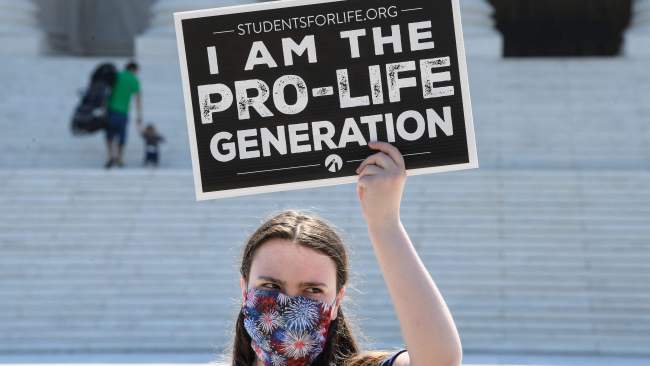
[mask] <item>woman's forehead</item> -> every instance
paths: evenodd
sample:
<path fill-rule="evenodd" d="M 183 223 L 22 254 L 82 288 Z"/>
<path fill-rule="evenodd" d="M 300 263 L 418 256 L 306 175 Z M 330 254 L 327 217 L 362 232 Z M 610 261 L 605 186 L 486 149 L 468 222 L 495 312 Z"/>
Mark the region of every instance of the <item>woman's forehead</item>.
<path fill-rule="evenodd" d="M 297 244 L 285 239 L 272 239 L 261 245 L 256 251 L 252 262 L 250 274 L 251 280 L 257 280 L 258 276 L 271 277 L 289 283 L 312 282 L 320 282 L 334 286 L 336 281 L 336 267 L 334 261 L 326 255 L 313 249 Z"/>

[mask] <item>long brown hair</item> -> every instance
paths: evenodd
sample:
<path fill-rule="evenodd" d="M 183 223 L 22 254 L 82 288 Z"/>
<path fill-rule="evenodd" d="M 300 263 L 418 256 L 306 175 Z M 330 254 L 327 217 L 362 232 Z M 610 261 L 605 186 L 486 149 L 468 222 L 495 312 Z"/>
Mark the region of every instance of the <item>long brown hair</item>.
<path fill-rule="evenodd" d="M 249 275 L 254 255 L 257 249 L 271 239 L 285 239 L 308 248 L 315 250 L 331 258 L 335 264 L 336 270 L 336 293 L 348 282 L 349 267 L 347 251 L 339 235 L 331 224 L 312 214 L 295 211 L 286 211 L 272 217 L 262 224 L 250 237 L 243 251 L 240 269 L 240 273 L 247 284 L 249 280 Z M 323 352 L 310 364 L 314 366 L 376 366 L 389 352 L 376 352 L 360 354 L 359 346 L 351 332 L 340 305 L 335 319 L 331 323 Z M 232 348 L 232 366 L 254 366 L 256 362 L 256 355 L 251 346 L 251 339 L 243 326 L 243 316 L 240 312 L 236 322 L 234 340 Z"/>

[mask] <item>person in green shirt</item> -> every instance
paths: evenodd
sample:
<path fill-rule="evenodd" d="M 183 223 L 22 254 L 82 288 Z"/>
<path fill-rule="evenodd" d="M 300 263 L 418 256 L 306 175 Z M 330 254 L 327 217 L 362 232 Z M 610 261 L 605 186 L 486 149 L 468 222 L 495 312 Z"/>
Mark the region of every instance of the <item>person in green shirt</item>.
<path fill-rule="evenodd" d="M 108 122 L 106 130 L 106 139 L 108 150 L 108 159 L 105 165 L 107 169 L 114 165 L 119 167 L 123 166 L 122 154 L 126 140 L 129 110 L 131 99 L 133 95 L 135 97 L 137 116 L 136 122 L 139 130 L 142 125 L 142 108 L 140 83 L 137 75 L 139 68 L 138 64 L 134 62 L 129 62 L 123 71 L 119 72 L 112 90 L 108 105 Z"/>

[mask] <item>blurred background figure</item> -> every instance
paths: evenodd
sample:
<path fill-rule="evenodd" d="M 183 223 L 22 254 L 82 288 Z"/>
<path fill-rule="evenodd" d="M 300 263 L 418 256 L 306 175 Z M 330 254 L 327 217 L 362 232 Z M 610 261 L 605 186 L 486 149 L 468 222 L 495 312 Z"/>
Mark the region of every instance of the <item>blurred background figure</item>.
<path fill-rule="evenodd" d="M 403 341 L 391 304 L 373 302 L 366 292 L 388 297 L 376 266 L 352 185 L 196 203 L 172 12 L 246 3 L 242 0 L 42 0 L 22 1 L 0 0 L 0 121 L 5 127 L 0 135 L 0 362 L 156 362 L 173 363 L 208 362 L 227 350 L 234 313 L 238 311 L 236 259 L 248 233 L 271 211 L 288 208 L 313 208 L 322 216 L 339 225 L 352 248 L 349 304 L 366 339 L 363 348 L 399 348 Z M 401 216 L 422 258 L 448 302 L 460 331 L 467 364 L 650 365 L 650 70 L 650 0 L 461 0 L 480 170 L 408 178 Z M 121 74 L 127 86 L 116 108 L 130 119 L 141 120 L 140 108 L 125 108 L 139 84 L 146 85 L 147 97 L 139 103 L 165 137 L 165 157 L 159 169 L 144 169 L 140 163 L 148 139 L 134 139 L 116 156 L 127 169 L 98 169 L 104 161 L 105 137 L 101 132 L 77 138 L 69 131 L 71 113 L 79 106 L 78 88 L 88 85 L 88 77 L 102 64 L 122 65 L 137 59 L 139 73 Z"/>
<path fill-rule="evenodd" d="M 141 134 L 145 142 L 145 152 L 143 165 L 146 166 L 151 165 L 155 167 L 158 166 L 160 157 L 159 144 L 165 141 L 164 137 L 159 134 L 153 124 L 149 123 L 144 129 Z"/>
<path fill-rule="evenodd" d="M 139 68 L 138 64 L 134 62 L 129 62 L 122 71 L 118 73 L 109 98 L 108 107 L 108 119 L 106 129 L 106 140 L 108 151 L 108 158 L 104 168 L 110 168 L 114 165 L 118 167 L 123 167 L 123 162 L 122 157 L 124 146 L 126 142 L 129 111 L 132 96 L 135 97 L 135 101 L 137 114 L 136 120 L 138 131 L 142 126 L 142 108 L 140 82 L 137 76 Z"/>

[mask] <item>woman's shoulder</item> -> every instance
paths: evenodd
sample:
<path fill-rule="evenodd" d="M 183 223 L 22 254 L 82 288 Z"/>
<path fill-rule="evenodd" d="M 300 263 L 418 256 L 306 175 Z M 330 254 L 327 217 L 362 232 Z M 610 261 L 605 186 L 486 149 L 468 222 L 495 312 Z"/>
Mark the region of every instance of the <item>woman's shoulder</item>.
<path fill-rule="evenodd" d="M 399 356 L 407 351 L 406 349 L 402 349 L 397 351 L 396 351 L 391 354 L 380 363 L 379 366 L 398 366 L 395 362 L 395 361 Z"/>

